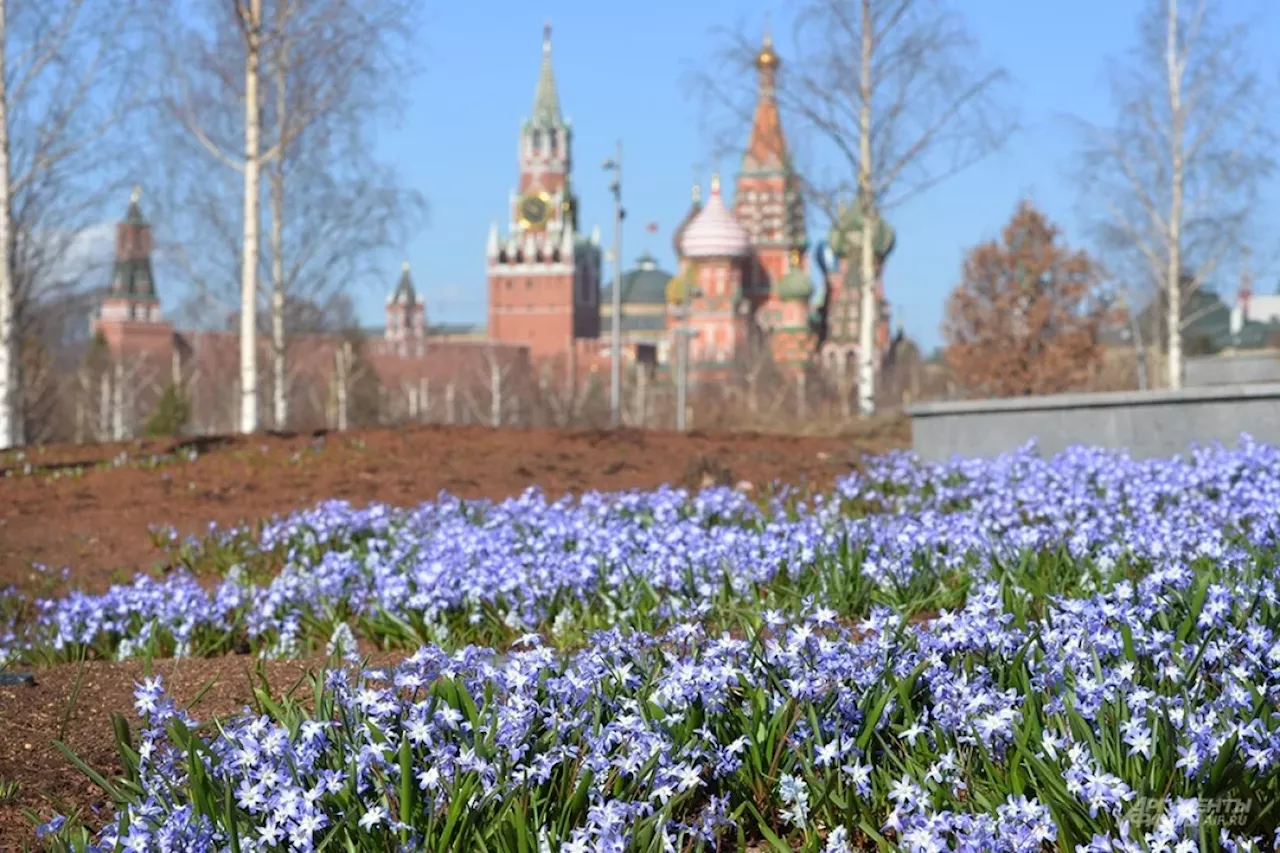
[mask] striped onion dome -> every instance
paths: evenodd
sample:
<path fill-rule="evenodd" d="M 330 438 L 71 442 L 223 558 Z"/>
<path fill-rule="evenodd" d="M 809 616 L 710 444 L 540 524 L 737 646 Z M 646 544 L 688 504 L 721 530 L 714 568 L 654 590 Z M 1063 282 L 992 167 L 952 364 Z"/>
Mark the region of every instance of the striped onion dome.
<path fill-rule="evenodd" d="M 724 204 L 721 197 L 719 176 L 715 174 L 712 178 L 710 197 L 701 211 L 685 229 L 681 247 L 684 256 L 691 259 L 706 258 L 740 258 L 749 254 L 751 247 L 749 235 Z"/>

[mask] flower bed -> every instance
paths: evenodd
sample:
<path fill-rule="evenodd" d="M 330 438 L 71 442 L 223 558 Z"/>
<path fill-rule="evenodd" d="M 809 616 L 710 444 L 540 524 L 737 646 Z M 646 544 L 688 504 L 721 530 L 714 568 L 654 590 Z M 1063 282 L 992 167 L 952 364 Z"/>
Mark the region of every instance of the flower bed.
<path fill-rule="evenodd" d="M 120 733 L 124 778 L 102 781 L 118 802 L 116 819 L 95 840 L 100 850 L 454 849 L 507 851 L 797 849 L 1015 850 L 1266 850 L 1280 844 L 1280 644 L 1279 525 L 1280 451 L 1246 442 L 1235 451 L 1202 451 L 1185 460 L 1137 463 L 1099 452 L 1075 451 L 1045 462 L 1025 453 L 992 462 L 920 467 L 905 456 L 886 456 L 823 500 L 776 499 L 762 507 L 731 491 L 596 496 L 550 504 L 536 494 L 495 506 L 445 500 L 407 512 L 326 505 L 271 526 L 252 539 L 242 531 L 189 556 L 228 565 L 227 577 L 208 591 L 184 573 L 91 596 L 41 603 L 34 618 L 17 618 L 5 644 L 11 657 L 220 652 L 245 642 L 260 655 L 287 655 L 325 646 L 347 659 L 317 679 L 305 702 L 261 692 L 251 714 L 202 727 L 166 700 L 159 680 L 138 686 L 139 734 Z M 351 653 L 354 640 L 419 650 L 393 670 L 362 670 Z M 75 820 L 45 827 L 53 845 L 90 841 Z M 254 561 L 269 554 L 284 561 L 278 576 L 259 576 Z"/>

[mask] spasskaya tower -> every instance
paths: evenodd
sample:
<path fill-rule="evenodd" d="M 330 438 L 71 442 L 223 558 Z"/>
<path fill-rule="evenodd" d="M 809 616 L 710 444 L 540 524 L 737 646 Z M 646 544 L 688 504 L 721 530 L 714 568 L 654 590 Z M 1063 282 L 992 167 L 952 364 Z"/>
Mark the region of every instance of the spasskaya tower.
<path fill-rule="evenodd" d="M 505 233 L 500 232 L 497 220 L 492 223 L 488 237 L 486 269 L 489 293 L 488 337 L 493 341 L 527 346 L 534 358 L 565 354 L 577 339 L 598 337 L 600 332 L 599 288 L 601 265 L 598 227 L 587 239 L 579 233 L 579 209 L 572 185 L 572 124 L 562 116 L 552 63 L 549 23 L 544 29 L 541 67 L 537 82 L 532 115 L 521 126 L 518 150 L 519 177 L 517 187 L 511 192 L 509 219 Z"/>

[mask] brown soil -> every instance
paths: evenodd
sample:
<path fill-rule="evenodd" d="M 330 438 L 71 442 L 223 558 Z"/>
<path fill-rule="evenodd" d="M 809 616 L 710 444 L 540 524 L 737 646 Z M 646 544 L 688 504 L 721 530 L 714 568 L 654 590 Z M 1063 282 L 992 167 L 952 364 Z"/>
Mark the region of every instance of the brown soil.
<path fill-rule="evenodd" d="M 79 810 L 87 823 L 97 826 L 109 807 L 108 797 L 54 745 L 59 738 L 82 761 L 109 779 L 121 772 L 109 714 L 123 714 L 136 731 L 137 718 L 132 705 L 134 685 L 147 674 L 141 661 L 61 665 L 38 671 L 35 686 L 0 687 L 0 782 L 18 782 L 22 787 L 9 800 L 0 802 L 0 850 L 17 850 L 32 842 L 35 829 L 23 810 L 31 810 L 43 817 Z M 163 676 L 168 694 L 183 707 L 198 699 L 189 711 L 201 722 L 239 712 L 253 701 L 253 687 L 261 685 L 254 674 L 255 660 L 244 655 L 224 658 L 156 661 L 150 674 Z M 323 660 L 272 662 L 264 664 L 271 693 L 280 695 L 323 665 Z M 309 693 L 309 685 L 303 681 L 299 700 Z M 380 655 L 374 663 L 389 663 L 390 656 Z"/>
<path fill-rule="evenodd" d="M 504 498 L 536 484 L 553 496 L 571 492 L 652 488 L 665 483 L 689 486 L 748 483 L 759 490 L 775 482 L 824 488 L 856 466 L 861 455 L 907 445 L 910 427 L 898 420 L 858 436 L 793 436 L 755 433 L 573 432 L 427 427 L 296 436 L 263 436 L 111 445 L 46 447 L 18 456 L 0 453 L 0 587 L 11 583 L 29 592 L 47 594 L 66 589 L 34 566 L 70 567 L 69 586 L 97 591 L 155 566 L 163 555 L 151 544 L 150 525 L 173 525 L 183 534 L 201 533 L 210 526 L 259 521 L 330 498 L 407 505 L 433 499 L 442 490 L 465 497 Z M 36 686 L 0 687 L 0 784 L 19 782 L 17 794 L 0 804 L 0 850 L 18 850 L 33 837 L 24 807 L 42 814 L 103 806 L 103 794 L 52 745 L 58 737 L 91 766 L 108 774 L 117 768 L 109 714 L 133 718 L 132 689 L 143 673 L 142 663 L 95 663 L 39 669 Z M 232 656 L 215 660 L 163 661 L 155 665 L 179 701 L 188 701 L 216 677 L 196 710 L 200 718 L 237 711 L 252 699 L 250 658 Z M 272 685 L 280 689 L 308 669 L 303 663 L 270 664 Z M 194 462 L 174 456 L 175 449 L 198 452 Z"/>
<path fill-rule="evenodd" d="M 58 588 L 35 564 L 57 571 L 70 566 L 72 586 L 96 591 L 154 565 L 161 557 L 147 533 L 150 525 L 174 525 L 182 535 L 203 532 L 209 525 L 259 521 L 330 498 L 406 505 L 433 499 L 442 490 L 465 497 L 504 498 L 536 484 L 553 496 L 568 492 L 652 488 L 667 482 L 695 487 L 714 479 L 732 485 L 744 480 L 761 489 L 774 481 L 823 487 L 855 466 L 860 453 L 904 445 L 906 425 L 897 424 L 870 438 L 804 437 L 750 433 L 576 432 L 493 430 L 479 427 L 357 431 L 317 436 L 233 438 L 186 442 L 201 453 L 193 462 L 171 457 L 152 468 L 128 462 L 116 468 L 104 465 L 124 452 L 131 461 L 173 452 L 173 443 L 151 442 L 85 447 L 52 447 L 30 452 L 24 461 L 0 457 L 0 466 L 12 474 L 0 480 L 0 583 L 40 592 Z"/>

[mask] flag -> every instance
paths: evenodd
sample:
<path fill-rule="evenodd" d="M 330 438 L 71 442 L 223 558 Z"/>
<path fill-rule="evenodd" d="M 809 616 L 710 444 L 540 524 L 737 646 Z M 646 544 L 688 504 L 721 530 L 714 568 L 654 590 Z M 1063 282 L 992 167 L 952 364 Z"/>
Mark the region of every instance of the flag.
<path fill-rule="evenodd" d="M 647 225 L 647 231 L 650 233 L 657 233 L 659 229 L 657 222 L 652 222 Z"/>

